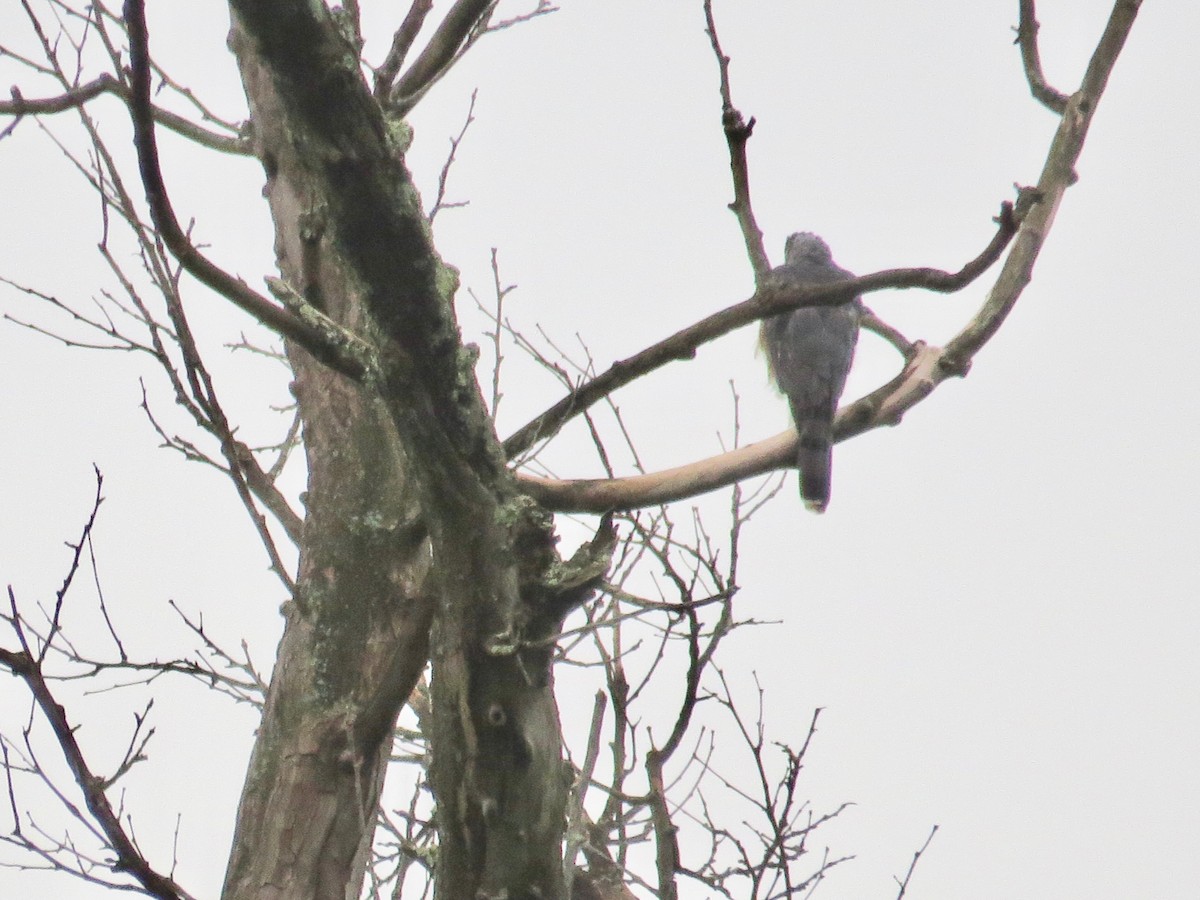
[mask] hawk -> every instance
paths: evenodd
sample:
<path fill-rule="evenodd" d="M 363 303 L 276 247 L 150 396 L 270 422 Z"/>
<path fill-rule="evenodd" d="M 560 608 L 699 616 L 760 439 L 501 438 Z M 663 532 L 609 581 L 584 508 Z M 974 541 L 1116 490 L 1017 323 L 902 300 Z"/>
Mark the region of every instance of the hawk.
<path fill-rule="evenodd" d="M 807 508 L 819 513 L 825 511 L 830 499 L 833 420 L 853 359 L 862 311 L 861 300 L 857 297 L 844 303 L 801 308 L 763 319 L 760 338 L 774 382 L 787 398 L 799 440 L 797 463 L 800 473 L 800 489 Z M 847 280 L 856 276 L 834 264 L 829 246 L 816 234 L 805 232 L 790 235 L 785 243 L 785 263 L 770 272 L 774 280 L 796 285 L 813 286 Z"/>

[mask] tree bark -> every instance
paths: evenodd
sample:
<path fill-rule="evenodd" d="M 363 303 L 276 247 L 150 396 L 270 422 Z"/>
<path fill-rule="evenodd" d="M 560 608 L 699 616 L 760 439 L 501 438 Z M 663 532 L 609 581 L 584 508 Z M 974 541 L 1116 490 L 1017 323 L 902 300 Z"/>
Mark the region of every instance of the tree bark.
<path fill-rule="evenodd" d="M 244 791 L 224 893 L 226 900 L 358 897 L 369 842 L 394 721 L 428 658 L 432 661 L 431 779 L 439 833 L 436 896 L 447 898 L 552 898 L 564 895 L 561 846 L 567 782 L 551 679 L 552 645 L 563 616 L 601 574 L 610 538 L 604 533 L 574 566 L 563 566 L 555 550 L 551 516 L 519 492 L 508 473 L 473 373 L 474 354 L 462 346 L 451 305 L 458 278 L 439 259 L 403 158 L 405 125 L 387 120 L 360 74 L 357 56 L 323 6 L 296 0 L 232 0 L 232 41 L 250 106 L 255 150 L 264 166 L 281 273 L 290 288 L 341 326 L 362 336 L 379 352 L 373 376 L 360 385 L 327 370 L 297 347 L 289 347 L 308 454 L 309 479 L 299 575 Z"/>
<path fill-rule="evenodd" d="M 323 367 L 302 350 L 288 346 L 303 424 L 309 476 L 296 596 L 286 607 L 286 624 L 241 801 L 223 896 L 227 898 L 339 898 L 359 895 L 362 870 L 354 865 L 371 833 L 394 721 L 425 665 L 434 604 L 427 588 L 430 555 L 424 524 L 399 437 L 388 412 L 370 392 Z M 341 277 L 339 253 L 321 234 L 322 185 L 301 157 L 301 144 L 289 141 L 289 122 L 275 76 L 249 36 L 235 24 L 232 38 L 251 106 L 256 148 L 267 172 L 266 194 L 276 227 L 276 249 L 281 273 L 290 285 L 341 323 L 357 325 L 363 314 Z"/>

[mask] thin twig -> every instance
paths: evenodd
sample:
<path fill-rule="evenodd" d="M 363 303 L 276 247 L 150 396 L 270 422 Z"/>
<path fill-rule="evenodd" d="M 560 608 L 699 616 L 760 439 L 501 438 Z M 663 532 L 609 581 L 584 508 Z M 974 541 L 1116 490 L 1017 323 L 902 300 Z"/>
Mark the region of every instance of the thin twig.
<path fill-rule="evenodd" d="M 96 486 L 90 513 L 81 533 L 79 540 L 74 544 L 68 544 L 72 551 L 72 557 L 62 583 L 56 594 L 54 608 L 47 632 L 34 662 L 40 668 L 49 650 L 60 630 L 62 610 L 66 596 L 72 585 L 79 568 L 83 549 L 89 542 L 103 499 L 103 476 L 98 467 L 93 464 Z"/>
<path fill-rule="evenodd" d="M 474 113 L 478 91 L 477 87 L 472 93 L 466 118 L 463 125 L 458 134 L 450 139 L 450 149 L 439 175 L 438 186 L 435 201 L 427 217 L 431 226 L 440 210 L 451 208 L 461 208 L 468 205 L 470 201 L 449 202 L 445 200 L 449 174 L 456 159 L 457 152 L 470 126 L 475 120 Z"/>
<path fill-rule="evenodd" d="M 940 827 L 935 824 L 932 828 L 925 842 L 918 850 L 914 852 L 913 858 L 903 880 L 896 878 L 899 889 L 896 900 L 902 900 L 906 894 L 911 879 L 917 865 L 923 855 L 930 845 L 932 840 Z"/>
<path fill-rule="evenodd" d="M 492 386 L 490 411 L 493 421 L 497 418 L 499 404 L 503 396 L 500 387 L 502 366 L 504 361 L 502 342 L 503 331 L 500 325 L 504 320 L 504 303 L 508 295 L 518 287 L 514 284 L 503 286 L 501 281 L 498 260 L 498 249 L 493 247 L 491 251 L 491 264 L 495 301 L 495 314 L 493 318 L 494 326 L 491 334 L 493 346 Z"/>

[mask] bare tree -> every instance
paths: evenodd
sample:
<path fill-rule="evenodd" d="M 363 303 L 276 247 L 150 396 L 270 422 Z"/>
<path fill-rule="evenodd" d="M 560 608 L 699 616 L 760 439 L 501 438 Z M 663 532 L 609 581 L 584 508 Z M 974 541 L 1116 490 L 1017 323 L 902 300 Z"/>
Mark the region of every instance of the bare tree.
<path fill-rule="evenodd" d="M 24 733 L 3 740 L 13 827 L 5 842 L 32 859 L 95 882 L 164 898 L 189 897 L 163 862 L 146 858 L 112 794 L 115 782 L 145 756 L 146 717 L 139 713 L 123 760 L 99 776 L 56 693 L 56 679 L 188 676 L 262 710 L 225 879 L 225 900 L 417 895 L 487 898 L 676 896 L 687 881 L 724 897 L 807 897 L 843 857 L 817 851 L 812 833 L 841 810 L 813 810 L 797 786 L 817 716 L 797 747 L 774 743 L 716 662 L 721 640 L 737 626 L 738 546 L 746 519 L 775 493 L 770 484 L 745 497 L 739 482 L 795 459 L 795 433 L 732 448 L 718 457 L 633 476 L 577 481 L 535 473 L 536 454 L 572 417 L 585 416 L 604 464 L 610 442 L 590 413 L 618 390 L 724 334 L 774 313 L 899 287 L 955 292 L 1000 266 L 984 303 L 943 348 L 907 339 L 872 314 L 866 325 L 894 345 L 904 361 L 896 377 L 838 413 L 837 440 L 896 423 L 946 379 L 963 375 L 1019 299 L 1068 186 L 1109 75 L 1141 4 L 1118 0 L 1079 87 L 1068 95 L 1048 86 L 1039 66 L 1033 2 L 1019 3 L 1018 42 L 1032 94 L 1060 118 L 1039 182 L 999 205 L 994 237 L 957 271 L 899 268 L 816 289 L 774 283 L 751 201 L 747 147 L 756 123 L 738 110 L 710 2 L 702 8 L 720 82 L 720 119 L 730 153 L 735 212 L 757 288 L 752 294 L 601 371 L 513 328 L 503 308 L 508 290 L 493 254 L 495 363 L 488 406 L 475 373 L 476 351 L 462 341 L 452 305 L 460 284 L 435 247 L 429 221 L 448 207 L 446 179 L 473 110 L 447 157 L 434 203 L 425 210 L 404 159 L 412 137 L 404 118 L 463 55 L 494 33 L 554 11 L 544 0 L 504 18 L 493 0 L 456 0 L 436 22 L 428 0 L 413 1 L 379 64 L 365 60 L 359 2 L 335 8 L 293 0 L 230 0 L 230 44 L 249 106 L 246 121 L 222 120 L 153 57 L 142 0 L 124 5 L 22 2 L 38 54 L 0 46 L 31 78 L 0 105 L 6 136 L 32 118 L 75 114 L 88 151 L 63 150 L 100 199 L 104 235 L 98 247 L 116 285 L 91 310 L 30 286 L 17 286 L 66 317 L 73 336 L 42 322 L 26 323 L 68 342 L 147 355 L 196 429 L 191 438 L 174 432 L 146 401 L 147 418 L 165 445 L 226 474 L 254 524 L 274 572 L 289 593 L 285 630 L 268 684 L 247 655 L 224 648 L 189 618 L 197 652 L 174 660 L 134 660 L 111 627 L 107 648 L 93 651 L 68 636 L 62 618 L 100 509 L 100 488 L 55 602 L 33 607 L 10 590 L 3 664 L 26 684 L 34 709 Z M 279 268 L 261 290 L 224 270 L 178 219 L 159 160 L 157 135 L 164 128 L 218 153 L 252 156 L 262 164 Z M 184 300 L 193 294 L 222 298 L 283 342 L 283 354 L 244 339 L 237 344 L 287 364 L 295 403 L 280 439 L 262 447 L 245 444 L 220 398 Z M 495 432 L 502 340 L 511 340 L 563 380 L 564 398 L 501 441 Z M 601 678 L 582 758 L 567 762 L 554 692 L 555 667 L 592 668 Z M 21 805 L 26 779 L 53 791 L 86 839 L 36 829 Z M 727 522 L 717 531 L 698 518 L 680 524 L 669 502 L 731 485 Z M 597 513 L 592 538 L 566 559 L 557 552 L 554 513 Z M 136 170 L 92 110 L 99 97 L 117 97 L 132 128 Z M 748 762 L 746 782 L 713 765 L 712 727 L 736 738 Z M 672 715 L 652 727 L 636 711 L 653 683 L 677 698 Z M 303 449 L 308 482 L 303 498 L 289 497 L 278 482 L 295 449 Z M 45 723 L 74 785 L 56 780 L 33 722 Z M 386 782 L 407 779 L 406 803 L 382 802 Z M 655 594 L 636 574 L 657 572 Z M 135 249 L 137 270 L 117 242 Z"/>

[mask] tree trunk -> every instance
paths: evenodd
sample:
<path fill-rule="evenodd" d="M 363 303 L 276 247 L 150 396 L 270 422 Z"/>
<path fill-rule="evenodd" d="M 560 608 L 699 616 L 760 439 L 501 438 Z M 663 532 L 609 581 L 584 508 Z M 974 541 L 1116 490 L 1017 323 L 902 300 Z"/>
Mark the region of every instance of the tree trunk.
<path fill-rule="evenodd" d="M 223 897 L 229 900 L 357 897 L 376 806 L 395 719 L 427 660 L 432 659 L 431 783 L 437 800 L 439 898 L 552 898 L 564 895 L 561 853 L 566 782 L 550 672 L 554 636 L 567 610 L 585 595 L 608 545 L 605 537 L 566 578 L 555 550 L 551 517 L 515 490 L 473 377 L 474 355 L 462 347 L 450 302 L 458 279 L 439 259 L 403 159 L 403 123 L 389 123 L 360 75 L 356 53 L 339 33 L 324 6 L 296 0 L 233 0 L 232 42 L 250 105 L 256 150 L 265 170 L 281 274 L 295 292 L 378 349 L 376 376 L 362 386 L 327 370 L 298 348 L 290 348 L 310 473 L 299 575 L 242 799 Z"/>

